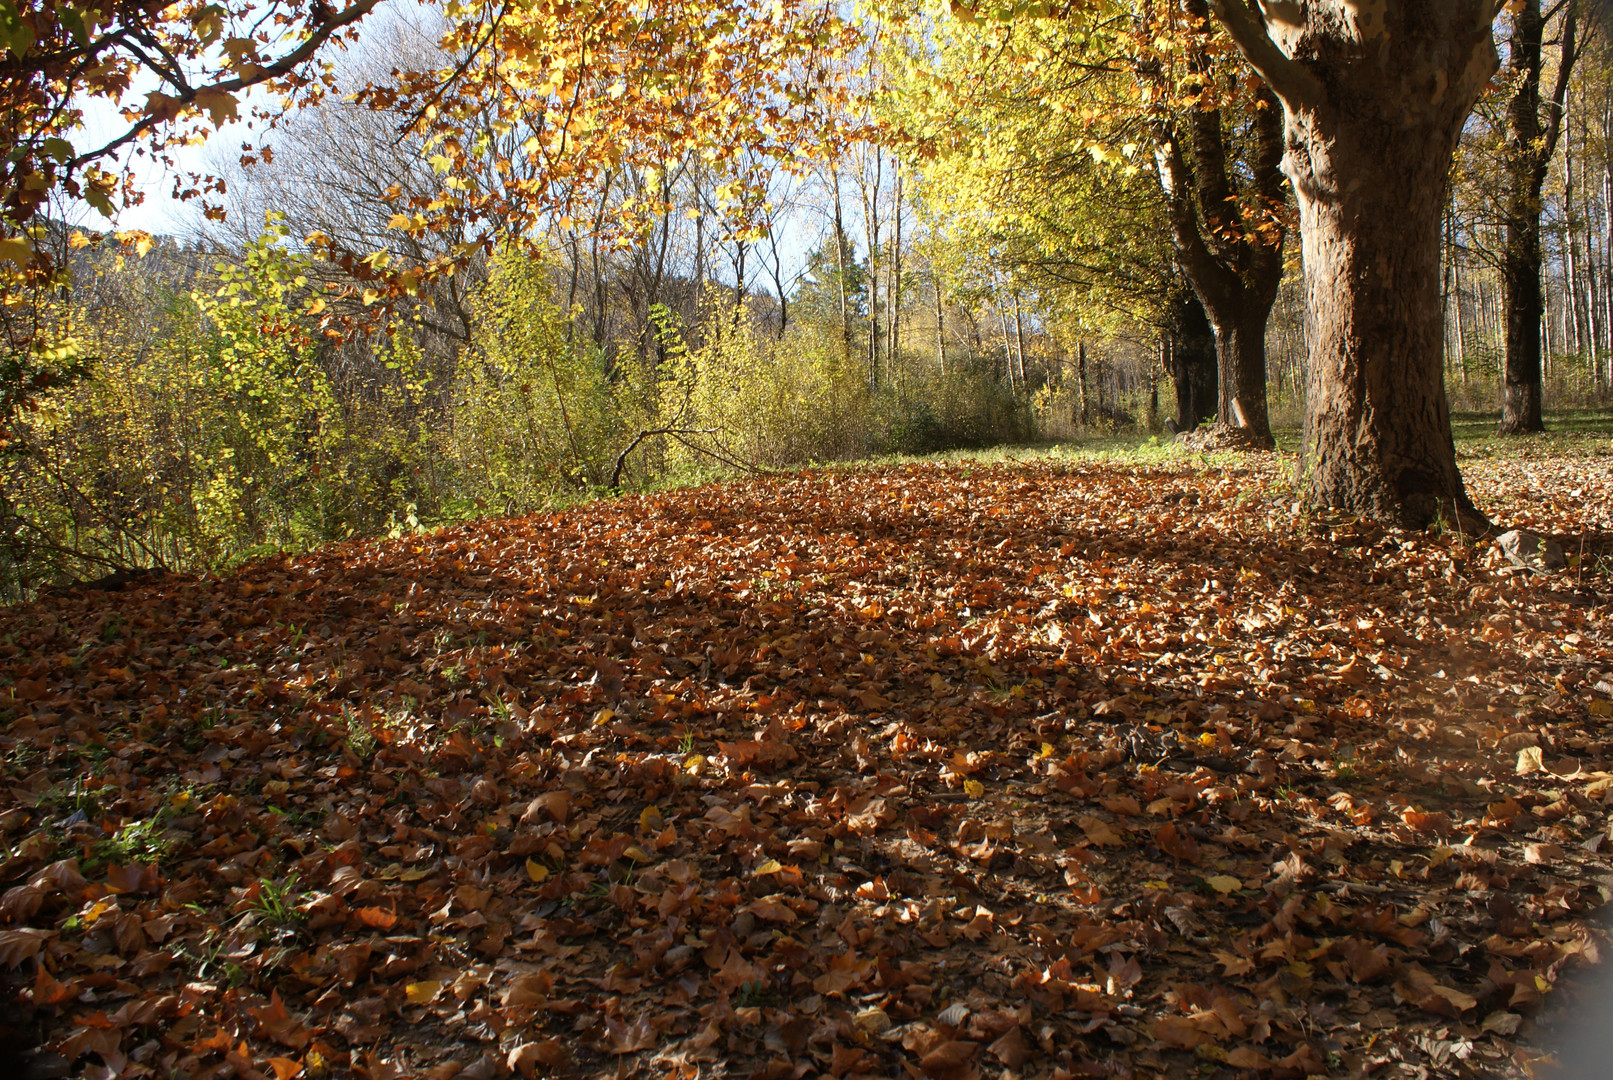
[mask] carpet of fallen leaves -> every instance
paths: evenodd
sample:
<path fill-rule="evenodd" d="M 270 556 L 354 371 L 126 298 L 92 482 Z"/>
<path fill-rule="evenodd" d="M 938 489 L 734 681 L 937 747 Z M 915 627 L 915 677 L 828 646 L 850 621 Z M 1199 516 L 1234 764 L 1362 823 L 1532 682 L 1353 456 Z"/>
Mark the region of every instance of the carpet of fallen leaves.
<path fill-rule="evenodd" d="M 1556 534 L 1577 565 L 1552 576 L 1514 570 L 1472 535 L 1404 534 L 1296 515 L 1283 458 L 1244 463 L 927 465 L 761 479 L 317 552 L 206 580 L 171 578 L 113 594 L 73 590 L 1 613 L 0 970 L 13 1031 L 42 1043 L 35 1076 L 166 1077 L 827 1077 L 1464 1076 L 1520 1068 L 1519 1042 L 1561 978 L 1604 948 L 1594 918 L 1613 885 L 1613 578 L 1613 456 L 1600 452 L 1466 462 L 1471 487 L 1500 524 Z"/>

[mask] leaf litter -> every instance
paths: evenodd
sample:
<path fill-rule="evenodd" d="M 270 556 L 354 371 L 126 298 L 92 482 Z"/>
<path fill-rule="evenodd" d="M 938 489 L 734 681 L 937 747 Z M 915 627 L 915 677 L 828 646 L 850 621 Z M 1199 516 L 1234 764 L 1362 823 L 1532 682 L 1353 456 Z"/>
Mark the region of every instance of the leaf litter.
<path fill-rule="evenodd" d="M 1593 916 L 1610 895 L 1613 690 L 1609 581 L 1591 562 L 1613 532 L 1608 503 L 1567 494 L 1608 480 L 1605 458 L 1532 458 L 1527 486 L 1502 462 L 1467 463 L 1480 499 L 1590 554 L 1556 576 L 1514 570 L 1468 535 L 1398 533 L 1295 514 L 1284 463 L 922 465 L 756 479 L 256 563 L 218 579 L 166 579 L 111 596 L 67 591 L 0 613 L 0 708 L 4 708 L 0 960 L 17 1032 L 42 1044 L 38 1075 L 229 1077 L 934 1077 L 1485 1075 L 1534 1064 L 1515 1041 L 1566 972 L 1606 947 Z"/>

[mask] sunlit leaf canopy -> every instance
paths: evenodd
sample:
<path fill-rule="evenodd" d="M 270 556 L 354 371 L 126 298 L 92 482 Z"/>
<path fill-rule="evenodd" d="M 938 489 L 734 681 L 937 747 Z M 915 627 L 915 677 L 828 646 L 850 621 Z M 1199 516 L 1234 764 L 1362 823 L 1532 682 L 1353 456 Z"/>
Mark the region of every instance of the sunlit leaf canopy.
<path fill-rule="evenodd" d="M 1048 11 L 1031 4 L 991 9 L 941 2 L 920 6 L 907 25 L 906 53 L 889 107 L 889 121 L 926 150 L 920 192 L 933 228 L 949 237 L 954 248 L 985 259 L 991 274 L 1008 267 L 1017 286 L 1038 289 L 1068 317 L 1091 327 L 1166 319 L 1174 272 L 1153 151 L 1159 136 L 1201 109 L 1218 109 L 1249 116 L 1259 82 L 1215 24 L 1191 18 L 1175 4 L 1079 4 Z M 1253 222 L 1256 230 L 1271 220 L 1272 207 L 1241 206 L 1228 221 Z M 1215 75 L 1208 79 L 1188 61 L 1193 49 L 1213 58 Z M 959 280 L 981 275 L 960 264 Z M 1239 145 L 1235 124 L 1230 145 Z"/>
<path fill-rule="evenodd" d="M 172 165 L 171 151 L 241 117 L 241 94 L 261 85 L 283 100 L 294 94 L 311 101 L 330 85 L 330 75 L 312 63 L 324 46 L 351 33 L 380 0 L 360 0 L 335 8 L 323 0 L 222 3 L 91 0 L 84 2 L 47 1 L 26 7 L 0 0 L 0 125 L 7 151 L 0 163 L 0 226 L 7 233 L 0 257 L 48 273 L 35 242 L 45 207 L 58 195 L 81 199 L 110 218 L 120 202 L 140 200 L 121 152 L 147 154 Z M 121 123 L 97 140 L 86 132 L 87 111 L 98 106 L 114 111 Z M 180 198 L 217 192 L 217 181 L 182 174 L 174 189 Z"/>
<path fill-rule="evenodd" d="M 427 196 L 399 191 L 392 226 L 415 236 L 433 230 L 456 230 L 468 239 L 423 271 L 431 274 L 494 243 L 541 243 L 552 225 L 567 229 L 601 188 L 614 184 L 624 200 L 605 228 L 626 237 L 668 210 L 673 173 L 692 166 L 722 180 L 716 190 L 718 210 L 742 222 L 762 206 L 768 177 L 780 169 L 801 169 L 849 136 L 842 107 L 846 94 L 833 77 L 833 68 L 855 45 L 854 27 L 826 0 L 774 0 L 764 3 L 683 0 L 574 2 L 538 0 L 531 3 L 449 4 L 442 47 L 446 67 L 396 71 L 389 83 L 362 88 L 358 101 L 398 117 L 400 128 L 422 138 L 441 187 Z M 325 237 L 313 237 L 360 279 L 384 280 L 386 292 L 408 291 L 416 279 L 398 274 L 384 256 L 337 250 Z"/>

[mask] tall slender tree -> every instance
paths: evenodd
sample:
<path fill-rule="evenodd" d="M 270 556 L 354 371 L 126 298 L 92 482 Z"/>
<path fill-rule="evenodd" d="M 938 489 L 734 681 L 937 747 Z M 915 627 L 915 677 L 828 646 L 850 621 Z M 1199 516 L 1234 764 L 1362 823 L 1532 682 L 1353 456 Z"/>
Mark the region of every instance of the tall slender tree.
<path fill-rule="evenodd" d="M 1519 434 L 1542 431 L 1542 319 L 1543 315 L 1541 218 L 1544 183 L 1562 131 L 1566 98 L 1577 55 L 1578 4 L 1571 0 L 1557 4 L 1562 13 L 1555 80 L 1548 98 L 1541 100 L 1543 45 L 1547 21 L 1542 12 L 1540 0 L 1523 0 L 1513 6 L 1508 44 L 1507 80 L 1509 87 L 1505 156 L 1507 187 L 1504 224 L 1506 237 L 1501 265 L 1506 311 L 1503 412 L 1499 427 L 1501 434 Z"/>

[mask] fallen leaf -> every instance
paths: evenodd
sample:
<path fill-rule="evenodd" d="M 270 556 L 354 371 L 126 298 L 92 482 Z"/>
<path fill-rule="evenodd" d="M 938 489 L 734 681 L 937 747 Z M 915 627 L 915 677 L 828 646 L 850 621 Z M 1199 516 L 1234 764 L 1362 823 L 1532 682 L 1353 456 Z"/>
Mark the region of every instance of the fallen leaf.
<path fill-rule="evenodd" d="M 381 930 L 390 930 L 396 925 L 398 918 L 396 914 L 377 907 L 364 907 L 355 912 L 359 920 L 365 925 Z"/>
<path fill-rule="evenodd" d="M 422 1005 L 430 1003 L 440 992 L 444 984 L 440 981 L 433 981 L 429 980 L 407 984 L 405 991 L 406 998 L 409 1003 L 415 1005 Z"/>

